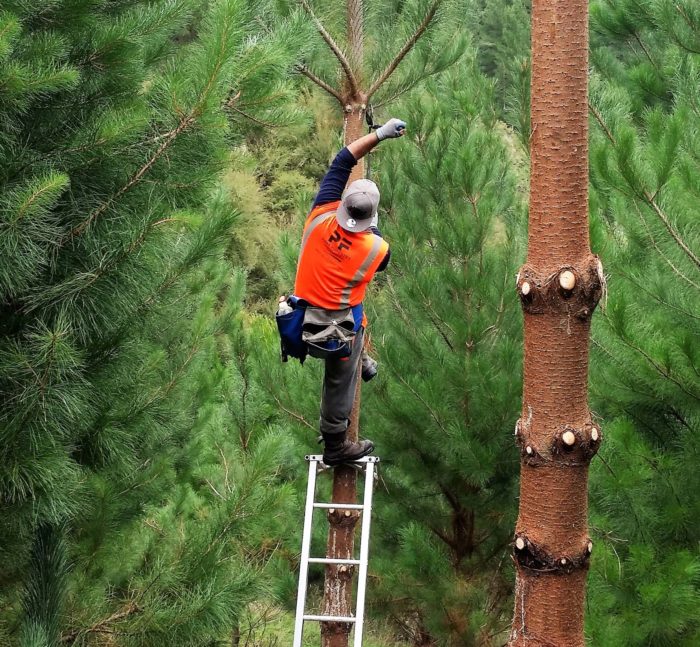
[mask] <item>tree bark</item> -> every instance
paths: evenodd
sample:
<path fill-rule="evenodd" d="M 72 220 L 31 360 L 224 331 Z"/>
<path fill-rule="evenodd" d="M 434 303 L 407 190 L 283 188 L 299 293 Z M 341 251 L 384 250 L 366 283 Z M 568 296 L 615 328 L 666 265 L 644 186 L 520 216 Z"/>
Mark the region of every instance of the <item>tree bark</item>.
<path fill-rule="evenodd" d="M 348 144 L 363 135 L 368 96 L 379 88 L 395 70 L 425 31 L 433 18 L 440 0 L 435 1 L 421 23 L 377 80 L 369 85 L 371 92 L 362 89 L 364 64 L 364 35 L 363 0 L 346 0 L 348 58 L 315 14 L 308 0 L 299 0 L 304 9 L 313 21 L 322 37 L 342 68 L 344 81 L 342 90 L 333 87 L 305 67 L 300 65 L 299 70 L 330 95 L 338 99 L 344 111 L 344 145 Z M 352 579 L 355 569 L 351 566 L 327 565 L 324 584 L 323 615 L 346 616 L 352 615 Z M 354 511 L 328 510 L 329 528 L 326 556 L 336 558 L 352 558 L 354 551 L 354 536 L 359 514 Z M 356 487 L 356 470 L 342 464 L 334 469 L 332 501 L 338 503 L 355 503 L 357 494 Z M 322 647 L 347 647 L 351 623 L 321 622 Z M 358 378 L 348 434 L 349 438 L 356 442 L 358 438 L 362 380 Z M 365 177 L 365 162 L 362 158 L 354 168 L 348 182 Z"/>
<path fill-rule="evenodd" d="M 588 349 L 591 316 L 605 287 L 600 262 L 590 251 L 588 229 L 588 130 L 587 126 L 588 0 L 534 0 L 532 13 L 531 186 L 527 261 L 518 275 L 517 287 L 524 313 L 525 344 L 523 414 L 516 426 L 516 438 L 521 450 L 520 504 L 513 551 L 516 568 L 515 607 L 509 646 L 582 647 L 586 577 L 592 545 L 587 529 L 587 484 L 589 463 L 601 443 L 601 431 L 592 420 L 587 401 Z"/>
<path fill-rule="evenodd" d="M 354 566 L 327 565 L 324 584 L 323 615 L 348 616 L 352 614 L 352 581 L 355 570 Z M 328 510 L 329 529 L 326 554 L 328 557 L 349 559 L 354 557 L 354 537 L 359 515 L 357 511 Z M 357 473 L 355 469 L 341 465 L 334 468 L 332 503 L 357 503 Z M 347 97 L 344 127 L 344 145 L 349 144 L 363 135 L 364 127 L 365 104 L 362 97 L 353 98 Z M 321 622 L 322 647 L 347 647 L 351 625 L 347 623 Z M 358 378 L 348 433 L 348 437 L 356 443 L 359 433 L 359 426 L 362 380 Z M 364 159 L 360 159 L 353 169 L 348 182 L 364 177 Z"/>
<path fill-rule="evenodd" d="M 347 0 L 346 7 L 346 14 L 349 51 L 348 58 L 358 84 L 358 88 L 362 86 L 363 78 L 362 73 L 364 62 L 364 31 L 363 8 L 363 0 Z"/>

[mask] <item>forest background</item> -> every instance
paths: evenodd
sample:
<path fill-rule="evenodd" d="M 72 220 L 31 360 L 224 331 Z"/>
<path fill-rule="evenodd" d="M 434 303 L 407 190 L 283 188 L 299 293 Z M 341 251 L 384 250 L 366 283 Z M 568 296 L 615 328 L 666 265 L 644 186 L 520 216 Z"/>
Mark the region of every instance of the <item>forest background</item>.
<path fill-rule="evenodd" d="M 342 122 L 332 98 L 309 82 L 305 70 L 335 81 L 309 13 L 296 3 L 237 0 L 5 0 L 0 7 L 0 391 L 0 645 L 288 645 L 293 618 L 306 468 L 303 456 L 315 446 L 321 366 L 281 364 L 272 314 L 277 297 L 291 290 L 302 222 L 324 169 L 342 144 Z M 527 0 L 444 0 L 428 30 L 372 105 L 377 123 L 395 114 L 408 121 L 408 136 L 371 154 L 368 172 L 382 190 L 380 225 L 393 250 L 391 264 L 369 296 L 370 332 L 381 375 L 364 389 L 361 430 L 378 445 L 383 467 L 375 505 L 369 581 L 369 645 L 504 645 L 510 624 L 514 575 L 509 553 L 517 507 L 518 454 L 512 436 L 521 394 L 521 319 L 513 281 L 525 254 L 529 125 L 529 8 Z M 591 468 L 591 533 L 595 545 L 589 578 L 586 632 L 591 645 L 612 646 L 700 645 L 700 479 L 697 468 L 700 452 L 700 8 L 694 0 L 594 0 L 591 4 L 590 134 L 592 248 L 604 261 L 609 287 L 607 303 L 593 318 L 591 404 L 606 438 Z M 365 43 L 369 70 L 383 70 L 391 43 L 402 43 L 431 6 L 424 0 L 366 2 Z M 345 16 L 343 4 L 316 0 L 312 8 L 342 43 Z M 312 597 L 320 595 L 321 572 L 312 577 Z M 318 523 L 315 543 L 322 549 L 326 529 Z M 318 636 L 307 630 L 306 645 L 318 644 Z"/>

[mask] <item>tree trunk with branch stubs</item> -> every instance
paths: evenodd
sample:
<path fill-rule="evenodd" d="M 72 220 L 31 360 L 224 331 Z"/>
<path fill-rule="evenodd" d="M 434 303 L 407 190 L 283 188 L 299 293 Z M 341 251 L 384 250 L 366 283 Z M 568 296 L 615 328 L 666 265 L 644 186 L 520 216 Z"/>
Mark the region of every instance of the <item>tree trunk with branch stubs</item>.
<path fill-rule="evenodd" d="M 323 615 L 348 616 L 353 613 L 352 594 L 352 581 L 356 568 L 352 565 L 330 565 L 326 566 L 323 603 Z M 329 528 L 326 554 L 330 557 L 346 559 L 354 558 L 354 536 L 360 516 L 359 511 L 343 510 L 328 510 Z M 341 465 L 334 469 L 332 499 L 333 503 L 357 503 L 357 473 L 354 468 Z M 365 103 L 349 102 L 346 106 L 346 114 L 344 124 L 344 145 L 349 144 L 363 135 L 364 127 Z M 321 624 L 322 647 L 347 647 L 351 626 L 346 623 L 325 622 Z M 358 378 L 350 424 L 347 436 L 354 442 L 358 440 L 362 381 Z M 352 170 L 349 182 L 365 177 L 363 158 Z"/>
<path fill-rule="evenodd" d="M 365 89 L 364 82 L 364 9 L 362 0 L 346 0 L 346 28 L 347 56 L 316 15 L 308 0 L 299 0 L 301 5 L 314 23 L 319 33 L 338 62 L 342 71 L 342 86 L 336 89 L 305 66 L 298 66 L 300 72 L 338 101 L 344 115 L 344 146 L 364 135 L 365 116 L 369 99 L 389 78 L 426 30 L 436 13 L 441 0 L 435 0 L 430 6 L 423 20 L 389 63 Z M 324 586 L 323 615 L 348 616 L 353 614 L 352 598 L 354 566 L 327 565 Z M 346 559 L 354 557 L 354 536 L 360 514 L 355 511 L 328 510 L 329 527 L 326 556 Z M 357 499 L 356 470 L 342 464 L 334 469 L 332 501 L 336 503 L 355 503 Z M 322 647 L 347 647 L 351 627 L 349 623 L 321 622 Z M 361 380 L 358 380 L 348 434 L 348 438 L 354 441 L 358 440 L 361 396 Z M 365 162 L 361 158 L 351 173 L 349 182 L 365 177 Z"/>
<path fill-rule="evenodd" d="M 364 120 L 366 108 L 365 97 L 360 94 L 357 84 L 363 62 L 363 35 L 362 0 L 347 0 L 347 25 L 349 60 L 356 81 L 346 78 L 344 90 L 345 106 L 343 142 L 346 146 L 364 134 Z M 323 615 L 348 616 L 353 614 L 353 579 L 356 569 L 353 565 L 327 565 L 324 579 Z M 329 527 L 326 554 L 335 558 L 354 559 L 354 539 L 360 512 L 347 510 L 330 510 L 328 515 Z M 340 465 L 334 471 L 332 501 L 336 503 L 355 503 L 357 498 L 357 471 L 351 467 Z M 326 622 L 321 624 L 322 647 L 347 647 L 351 628 L 348 623 L 334 623 Z M 362 381 L 358 379 L 355 394 L 348 436 L 354 443 L 358 440 Z M 360 159 L 352 171 L 348 183 L 365 177 L 364 159 Z"/>
<path fill-rule="evenodd" d="M 590 250 L 588 227 L 588 131 L 587 126 L 588 0 L 534 0 L 532 18 L 531 188 L 527 261 L 518 274 L 517 287 L 524 313 L 525 335 L 523 414 L 516 426 L 516 439 L 521 451 L 520 510 L 515 532 L 514 553 L 516 568 L 515 608 L 509 646 L 583 647 L 583 632 L 585 585 L 592 545 L 587 529 L 587 485 L 589 464 L 601 442 L 601 431 L 591 417 L 587 402 L 588 348 L 591 317 L 604 289 L 602 266 Z"/>

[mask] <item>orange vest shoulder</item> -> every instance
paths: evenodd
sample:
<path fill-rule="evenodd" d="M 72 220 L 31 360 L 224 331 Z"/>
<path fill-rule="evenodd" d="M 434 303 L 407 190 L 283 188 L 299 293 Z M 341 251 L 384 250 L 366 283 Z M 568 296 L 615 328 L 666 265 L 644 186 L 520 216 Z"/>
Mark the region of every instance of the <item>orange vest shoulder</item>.
<path fill-rule="evenodd" d="M 333 202 L 318 207 L 312 210 L 306 220 L 298 264 L 295 288 L 295 294 L 316 306 L 331 309 L 338 309 L 357 305 L 364 299 L 366 288 L 388 251 L 388 244 L 380 237 L 369 231 L 355 233 L 344 230 L 335 220 L 335 212 L 340 202 Z"/>

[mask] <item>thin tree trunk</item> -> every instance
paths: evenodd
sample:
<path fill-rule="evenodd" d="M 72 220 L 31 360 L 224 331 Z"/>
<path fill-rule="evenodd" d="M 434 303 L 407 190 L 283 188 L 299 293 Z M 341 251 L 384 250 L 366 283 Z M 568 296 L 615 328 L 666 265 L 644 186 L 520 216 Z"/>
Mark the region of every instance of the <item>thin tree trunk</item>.
<path fill-rule="evenodd" d="M 343 90 L 333 87 L 306 67 L 299 66 L 299 70 L 319 87 L 339 101 L 344 113 L 344 145 L 348 144 L 363 135 L 366 109 L 369 96 L 375 93 L 394 72 L 406 55 L 425 32 L 435 15 L 440 0 L 434 0 L 423 20 L 379 76 L 367 85 L 369 89 L 362 89 L 364 64 L 364 39 L 363 0 L 346 0 L 348 57 L 342 50 L 317 16 L 308 0 L 299 0 L 343 70 Z M 325 573 L 323 615 L 346 616 L 352 615 L 352 579 L 355 567 L 327 565 Z M 359 514 L 353 511 L 328 510 L 329 528 L 326 556 L 337 558 L 352 558 L 354 550 L 354 536 Z M 356 503 L 356 470 L 342 465 L 335 468 L 332 501 L 338 503 Z M 322 647 L 347 647 L 351 625 L 347 623 L 321 622 Z M 358 379 L 348 435 L 350 439 L 356 442 L 358 438 L 362 381 Z M 350 176 L 349 182 L 365 177 L 365 164 L 363 159 L 358 162 Z"/>
<path fill-rule="evenodd" d="M 352 597 L 352 580 L 355 570 L 354 566 L 327 565 L 325 574 L 323 608 L 323 615 L 350 616 L 353 610 Z M 354 537 L 359 515 L 356 511 L 328 510 L 329 529 L 326 554 L 328 557 L 349 559 L 354 557 Z M 333 503 L 357 503 L 356 477 L 357 473 L 353 468 L 341 465 L 334 468 L 332 499 Z M 365 106 L 361 99 L 349 99 L 346 105 L 351 107 L 350 111 L 346 110 L 344 133 L 344 145 L 349 144 L 363 135 Z M 322 622 L 321 627 L 322 647 L 347 647 L 351 625 L 347 623 Z M 354 441 L 358 440 L 361 397 L 361 379 L 358 379 L 348 433 L 348 437 Z M 361 159 L 352 171 L 349 182 L 364 177 L 364 159 Z"/>
<path fill-rule="evenodd" d="M 521 452 L 520 505 L 513 552 L 516 565 L 515 608 L 509 647 L 582 647 L 586 577 L 592 546 L 587 529 L 587 484 L 589 463 L 600 445 L 601 433 L 591 418 L 587 400 L 588 348 L 591 316 L 601 296 L 604 281 L 599 259 L 590 252 L 588 230 L 588 134 L 587 123 L 588 0 L 534 0 L 532 18 L 532 95 L 531 176 L 528 257 L 517 278 L 525 323 L 524 388 L 522 415 L 515 429 Z"/>
<path fill-rule="evenodd" d="M 364 39 L 363 0 L 347 0 L 346 9 L 349 50 L 348 58 L 358 84 L 358 87 L 362 87 L 363 80 L 362 73 L 364 61 Z"/>

